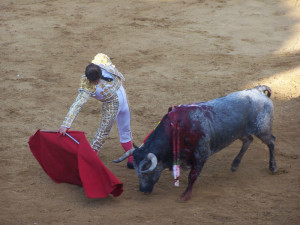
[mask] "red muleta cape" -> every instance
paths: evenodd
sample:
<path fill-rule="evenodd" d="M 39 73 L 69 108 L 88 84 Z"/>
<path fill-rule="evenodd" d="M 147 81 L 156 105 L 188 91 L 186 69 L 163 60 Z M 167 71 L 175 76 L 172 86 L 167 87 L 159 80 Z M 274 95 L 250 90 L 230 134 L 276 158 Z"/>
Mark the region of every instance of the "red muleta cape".
<path fill-rule="evenodd" d="M 84 132 L 78 131 L 68 131 L 68 134 L 77 140 L 79 144 L 66 135 L 64 136 L 56 132 L 43 132 L 39 130 L 30 138 L 28 143 L 32 153 L 44 170 L 53 181 L 57 183 L 63 182 L 83 186 L 87 197 L 90 198 L 104 198 L 111 194 L 116 197 L 122 194 L 123 190 L 123 183 L 111 172 L 106 168 L 92 148 L 86 138 Z"/>

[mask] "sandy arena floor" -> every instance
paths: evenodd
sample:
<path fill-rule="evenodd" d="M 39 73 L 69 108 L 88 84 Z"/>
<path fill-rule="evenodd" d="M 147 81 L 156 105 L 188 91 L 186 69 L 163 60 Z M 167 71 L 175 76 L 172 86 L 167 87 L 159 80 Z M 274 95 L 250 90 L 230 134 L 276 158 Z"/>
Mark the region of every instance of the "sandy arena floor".
<path fill-rule="evenodd" d="M 234 225 L 293 225 L 300 224 L 300 127 L 300 0 L 184 0 L 118 0 L 112 1 L 24 0 L 20 1 L 0 0 L 0 31 L 0 89 L 1 93 L 0 128 L 0 225 L 74 225 L 97 224 L 114 225 L 118 224 L 207 225 L 229 224 Z M 49 179 L 31 153 L 27 142 L 37 129 L 58 129 L 70 105 L 76 97 L 79 80 L 87 64 L 97 52 L 106 53 L 127 79 L 127 92 L 132 114 L 132 128 L 134 141 L 138 146 L 166 112 L 169 106 L 213 99 L 229 93 L 262 84 L 270 86 L 275 109 L 273 132 L 277 139 L 276 143 L 277 175 L 271 175 L 268 169 L 268 149 L 256 138 L 243 159 L 239 169 L 234 174 L 230 170 L 230 164 L 242 145 L 238 141 L 209 159 L 194 187 L 192 199 L 185 204 L 177 200 L 187 185 L 187 171 L 182 171 L 179 188 L 173 187 L 171 171 L 164 171 L 152 194 L 144 195 L 138 191 L 138 180 L 134 171 L 127 169 L 125 163 L 115 164 L 111 161 L 123 154 L 115 125 L 100 155 L 101 160 L 124 184 L 124 192 L 119 198 L 88 199 L 81 187 L 68 184 L 56 184 Z M 92 99 L 87 104 L 74 122 L 72 129 L 85 131 L 90 141 L 93 137 L 101 117 L 101 104 Z"/>

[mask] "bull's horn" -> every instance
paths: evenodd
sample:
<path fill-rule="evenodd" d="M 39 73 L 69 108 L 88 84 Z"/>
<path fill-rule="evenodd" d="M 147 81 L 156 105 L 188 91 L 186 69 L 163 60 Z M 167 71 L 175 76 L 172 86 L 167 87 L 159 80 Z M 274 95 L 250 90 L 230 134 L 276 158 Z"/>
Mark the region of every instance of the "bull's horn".
<path fill-rule="evenodd" d="M 142 173 L 147 173 L 152 171 L 156 168 L 157 164 L 157 156 L 156 158 L 155 154 L 151 153 L 148 153 L 147 158 L 147 159 L 151 161 L 151 165 L 147 170 L 143 171 L 140 172 Z"/>
<path fill-rule="evenodd" d="M 124 160 L 130 156 L 132 155 L 135 150 L 135 148 L 133 148 L 124 153 L 121 157 L 116 160 L 113 160 L 113 162 L 118 163 Z"/>

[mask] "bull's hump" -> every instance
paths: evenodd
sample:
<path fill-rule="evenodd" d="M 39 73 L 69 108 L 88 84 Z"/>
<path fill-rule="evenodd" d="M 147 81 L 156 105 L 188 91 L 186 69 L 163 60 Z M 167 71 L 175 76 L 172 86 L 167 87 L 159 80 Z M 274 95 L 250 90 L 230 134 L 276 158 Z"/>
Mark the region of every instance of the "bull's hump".
<path fill-rule="evenodd" d="M 200 104 L 183 105 L 169 112 L 168 116 L 170 120 L 174 123 L 178 122 L 186 124 L 186 123 L 195 122 L 200 122 L 204 120 L 204 119 L 208 119 L 211 120 L 215 114 L 215 113 L 212 106 L 202 103 Z"/>
<path fill-rule="evenodd" d="M 201 102 L 201 103 L 185 105 L 181 105 L 176 108 L 170 112 L 171 116 L 173 114 L 179 113 L 182 114 L 186 113 L 186 114 L 190 112 L 191 111 L 197 110 L 200 111 L 208 111 L 212 110 L 212 106 L 207 104 L 205 103 L 207 102 Z"/>

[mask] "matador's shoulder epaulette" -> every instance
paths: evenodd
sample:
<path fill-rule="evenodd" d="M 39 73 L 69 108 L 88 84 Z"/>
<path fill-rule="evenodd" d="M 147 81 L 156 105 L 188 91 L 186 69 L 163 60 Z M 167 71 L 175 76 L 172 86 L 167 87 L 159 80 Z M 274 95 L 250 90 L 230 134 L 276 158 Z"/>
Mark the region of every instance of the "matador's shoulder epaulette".
<path fill-rule="evenodd" d="M 94 93 L 96 90 L 96 88 L 95 84 L 92 83 L 88 80 L 86 76 L 82 76 L 82 78 L 80 80 L 79 90 L 88 91 L 86 92 Z"/>
<path fill-rule="evenodd" d="M 109 57 L 106 55 L 102 53 L 98 53 L 94 58 L 92 61 L 92 63 L 97 65 L 104 69 L 110 73 L 115 75 L 120 78 L 124 81 L 125 81 L 125 79 L 122 73 L 118 71 L 118 70 L 115 66 L 111 61 Z"/>
<path fill-rule="evenodd" d="M 92 63 L 96 64 L 97 65 L 101 64 L 104 65 L 112 65 L 112 63 L 109 57 L 106 55 L 102 53 L 98 53 L 94 58 L 92 61 Z"/>

